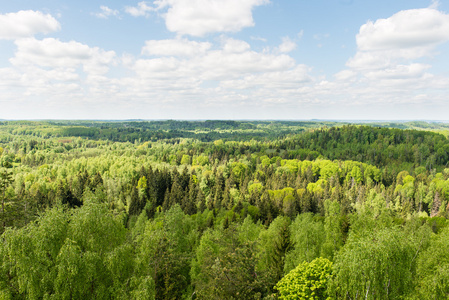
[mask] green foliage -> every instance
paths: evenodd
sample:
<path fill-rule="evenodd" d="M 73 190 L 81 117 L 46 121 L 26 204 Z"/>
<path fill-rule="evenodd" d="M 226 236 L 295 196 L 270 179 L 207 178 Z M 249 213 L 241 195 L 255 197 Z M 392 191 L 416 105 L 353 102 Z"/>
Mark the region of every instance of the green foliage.
<path fill-rule="evenodd" d="M 151 280 L 143 278 L 135 271 L 133 248 L 125 242 L 125 229 L 120 221 L 109 213 L 106 206 L 88 201 L 82 208 L 78 209 L 70 215 L 58 207 L 48 211 L 34 223 L 26 227 L 14 230 L 8 229 L 3 235 L 3 242 L 0 248 L 1 271 L 0 286 L 3 295 L 15 298 L 27 298 L 34 299 L 50 297 L 61 299 L 81 299 L 94 298 L 98 299 L 123 298 L 132 298 L 137 293 L 151 296 L 153 287 Z"/>
<path fill-rule="evenodd" d="M 275 289 L 279 291 L 279 299 L 283 300 L 306 299 L 328 299 L 327 287 L 332 275 L 332 262 L 327 259 L 319 257 L 310 262 L 304 262 L 300 264 L 279 281 L 275 287 Z"/>
<path fill-rule="evenodd" d="M 349 180 L 351 179 L 358 183 L 359 183 L 363 181 L 363 175 L 359 167 L 358 166 L 354 166 L 351 171 L 352 172 L 349 172 L 346 179 Z"/>
<path fill-rule="evenodd" d="M 258 269 L 266 274 L 271 288 L 283 277 L 286 258 L 292 247 L 289 227 L 290 225 L 290 221 L 288 217 L 278 216 L 270 225 L 267 230 L 261 232 L 259 238 L 259 244 L 258 257 L 259 255 Z"/>
<path fill-rule="evenodd" d="M 13 217 L 15 208 L 13 203 L 11 206 L 10 200 L 7 193 L 8 189 L 13 182 L 12 175 L 8 170 L 4 168 L 0 168 L 0 195 L 1 209 L 0 216 L 1 228 L 0 233 L 4 230 L 6 225 L 8 225 Z"/>
<path fill-rule="evenodd" d="M 196 253 L 196 258 L 192 267 L 192 278 L 199 298 L 204 299 L 241 299 L 260 298 L 270 292 L 270 269 L 259 270 L 257 253 L 258 245 L 258 234 L 255 234 L 261 229 L 247 217 L 241 227 L 230 227 L 225 230 L 207 230 L 202 237 Z"/>
<path fill-rule="evenodd" d="M 0 239 L 0 298 L 11 299 L 77 298 L 118 299 L 272 299 L 276 296 L 273 288 L 282 277 L 300 264 L 309 266 L 318 257 L 334 260 L 335 278 L 330 290 L 336 298 L 411 298 L 414 291 L 416 298 L 446 298 L 445 245 L 449 197 L 449 142 L 445 136 L 420 129 L 447 129 L 448 125 L 420 123 L 374 124 L 357 126 L 334 122 L 206 121 L 102 122 L 83 121 L 21 122 L 0 122 L 0 220 L 3 233 Z M 421 130 L 402 130 L 415 127 Z"/>
<path fill-rule="evenodd" d="M 156 299 L 181 299 L 190 284 L 189 266 L 191 255 L 192 240 L 196 237 L 192 233 L 191 228 L 192 224 L 190 220 L 182 211 L 179 206 L 175 206 L 169 210 L 160 214 L 153 220 L 147 220 L 144 231 L 140 235 L 136 233 L 136 241 L 138 248 L 137 258 L 139 272 L 144 276 L 148 277 L 152 277 L 155 283 L 155 295 Z"/>
<path fill-rule="evenodd" d="M 343 244 L 342 223 L 340 204 L 336 201 L 326 200 L 325 205 L 326 214 L 324 223 L 325 241 L 322 246 L 321 256 L 325 257 L 332 260 L 334 255 L 340 248 Z"/>
<path fill-rule="evenodd" d="M 371 189 L 367 194 L 366 198 L 364 203 L 358 203 L 354 206 L 357 210 L 359 213 L 363 214 L 368 212 L 374 216 L 375 217 L 379 216 L 383 211 L 387 209 L 386 206 L 386 201 L 384 196 L 375 189 Z"/>
<path fill-rule="evenodd" d="M 288 272 L 294 268 L 299 264 L 305 262 L 310 262 L 320 256 L 322 245 L 325 239 L 325 234 L 323 222 L 314 217 L 312 213 L 305 213 L 297 216 L 290 226 L 291 238 L 293 245 L 293 249 L 286 255 L 285 271 Z"/>
<path fill-rule="evenodd" d="M 386 298 L 398 299 L 408 294 L 413 283 L 416 263 L 416 256 L 419 250 L 419 245 L 414 244 L 405 232 L 396 227 L 365 232 L 364 236 L 351 236 L 345 245 L 335 258 L 333 288 L 333 292 L 337 298 L 348 296 L 354 298 L 362 295 L 368 299 L 388 299 Z"/>
<path fill-rule="evenodd" d="M 347 126 L 327 128 L 306 132 L 301 135 L 295 136 L 283 143 L 284 148 L 295 144 L 297 148 L 306 149 L 311 152 L 315 150 L 328 159 L 354 160 L 361 161 L 379 166 L 397 165 L 400 166 L 408 163 L 423 166 L 429 169 L 438 166 L 441 168 L 446 164 L 449 158 L 448 154 L 449 146 L 448 141 L 443 135 L 421 130 L 407 130 L 388 128 L 379 128 L 364 125 L 366 126 Z M 357 169 L 354 174 L 358 178 L 359 173 Z M 403 125 L 403 129 L 408 125 Z"/>
<path fill-rule="evenodd" d="M 445 227 L 438 235 L 434 236 L 430 246 L 419 256 L 417 264 L 417 279 L 416 292 L 420 299 L 444 299 L 448 297 L 449 293 L 449 254 L 447 250 L 449 246 L 449 228 Z"/>

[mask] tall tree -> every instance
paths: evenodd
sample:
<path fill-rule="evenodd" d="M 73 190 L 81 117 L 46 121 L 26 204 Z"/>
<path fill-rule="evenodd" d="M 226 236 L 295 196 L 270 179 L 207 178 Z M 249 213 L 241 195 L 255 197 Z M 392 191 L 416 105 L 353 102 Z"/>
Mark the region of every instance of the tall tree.
<path fill-rule="evenodd" d="M 1 227 L 1 232 L 3 232 L 5 228 L 12 220 L 11 213 L 13 216 L 15 209 L 14 204 L 11 200 L 13 199 L 8 199 L 7 190 L 13 182 L 12 175 L 6 168 L 0 168 L 0 190 L 1 212 L 1 220 L 0 220 L 2 228 Z"/>
<path fill-rule="evenodd" d="M 333 289 L 333 295 L 339 298 L 350 297 L 354 299 L 358 297 L 363 297 L 366 299 L 398 299 L 406 297 L 410 291 L 413 284 L 414 272 L 416 264 L 416 258 L 418 247 L 412 243 L 406 234 L 400 228 L 394 227 L 371 231 L 369 231 L 360 236 L 350 235 L 346 244 L 337 255 L 335 258 L 334 271 L 335 277 L 332 283 Z"/>

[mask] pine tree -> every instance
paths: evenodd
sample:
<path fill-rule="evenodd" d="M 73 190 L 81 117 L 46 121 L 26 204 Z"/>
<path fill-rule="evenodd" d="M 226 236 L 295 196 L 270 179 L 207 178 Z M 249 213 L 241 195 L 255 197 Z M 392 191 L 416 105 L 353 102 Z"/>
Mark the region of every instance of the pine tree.
<path fill-rule="evenodd" d="M 272 255 L 273 267 L 275 271 L 275 282 L 277 282 L 283 277 L 284 271 L 285 257 L 287 253 L 292 247 L 290 237 L 289 222 L 283 222 L 277 237 L 274 243 L 274 250 Z"/>
<path fill-rule="evenodd" d="M 185 196 L 189 196 L 187 195 L 189 194 L 185 195 L 185 191 L 183 190 L 178 176 L 176 176 L 171 187 L 170 196 L 170 206 L 172 206 L 175 204 L 179 204 L 181 205 Z"/>
<path fill-rule="evenodd" d="M 128 210 L 128 214 L 131 215 L 139 215 L 143 209 L 142 202 L 140 199 L 138 191 L 136 187 L 133 187 L 131 192 L 131 196 Z"/>
<path fill-rule="evenodd" d="M 197 205 L 197 211 L 198 213 L 202 213 L 206 208 L 206 200 L 202 191 L 200 188 L 198 188 L 196 201 Z"/>
<path fill-rule="evenodd" d="M 223 198 L 224 179 L 222 174 L 219 174 L 215 181 L 214 190 L 215 191 L 214 196 L 213 202 L 214 208 L 219 209 L 220 209 L 222 204 Z"/>

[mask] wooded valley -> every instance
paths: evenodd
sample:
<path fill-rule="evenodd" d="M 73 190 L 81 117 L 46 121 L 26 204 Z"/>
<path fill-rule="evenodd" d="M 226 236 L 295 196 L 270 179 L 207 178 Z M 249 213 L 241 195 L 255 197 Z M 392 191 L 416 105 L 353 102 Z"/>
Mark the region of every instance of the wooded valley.
<path fill-rule="evenodd" d="M 445 299 L 449 297 L 449 164 L 449 124 L 420 122 L 351 124 L 340 122 L 247 121 L 0 121 L 0 299 Z"/>

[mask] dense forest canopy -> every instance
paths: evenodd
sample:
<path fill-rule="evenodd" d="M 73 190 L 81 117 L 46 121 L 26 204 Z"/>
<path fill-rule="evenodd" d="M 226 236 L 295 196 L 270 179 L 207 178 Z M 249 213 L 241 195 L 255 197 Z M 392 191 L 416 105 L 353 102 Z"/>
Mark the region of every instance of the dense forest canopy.
<path fill-rule="evenodd" d="M 363 123 L 272 121 L 137 121 L 0 121 L 0 232 L 0 298 L 11 299 L 112 299 L 325 299 L 354 299 L 362 296 L 368 299 L 441 299 L 449 296 L 449 255 L 447 251 L 449 230 L 446 219 L 449 215 L 449 141 L 446 137 L 449 126 L 443 123 L 410 122 L 400 123 Z"/>

